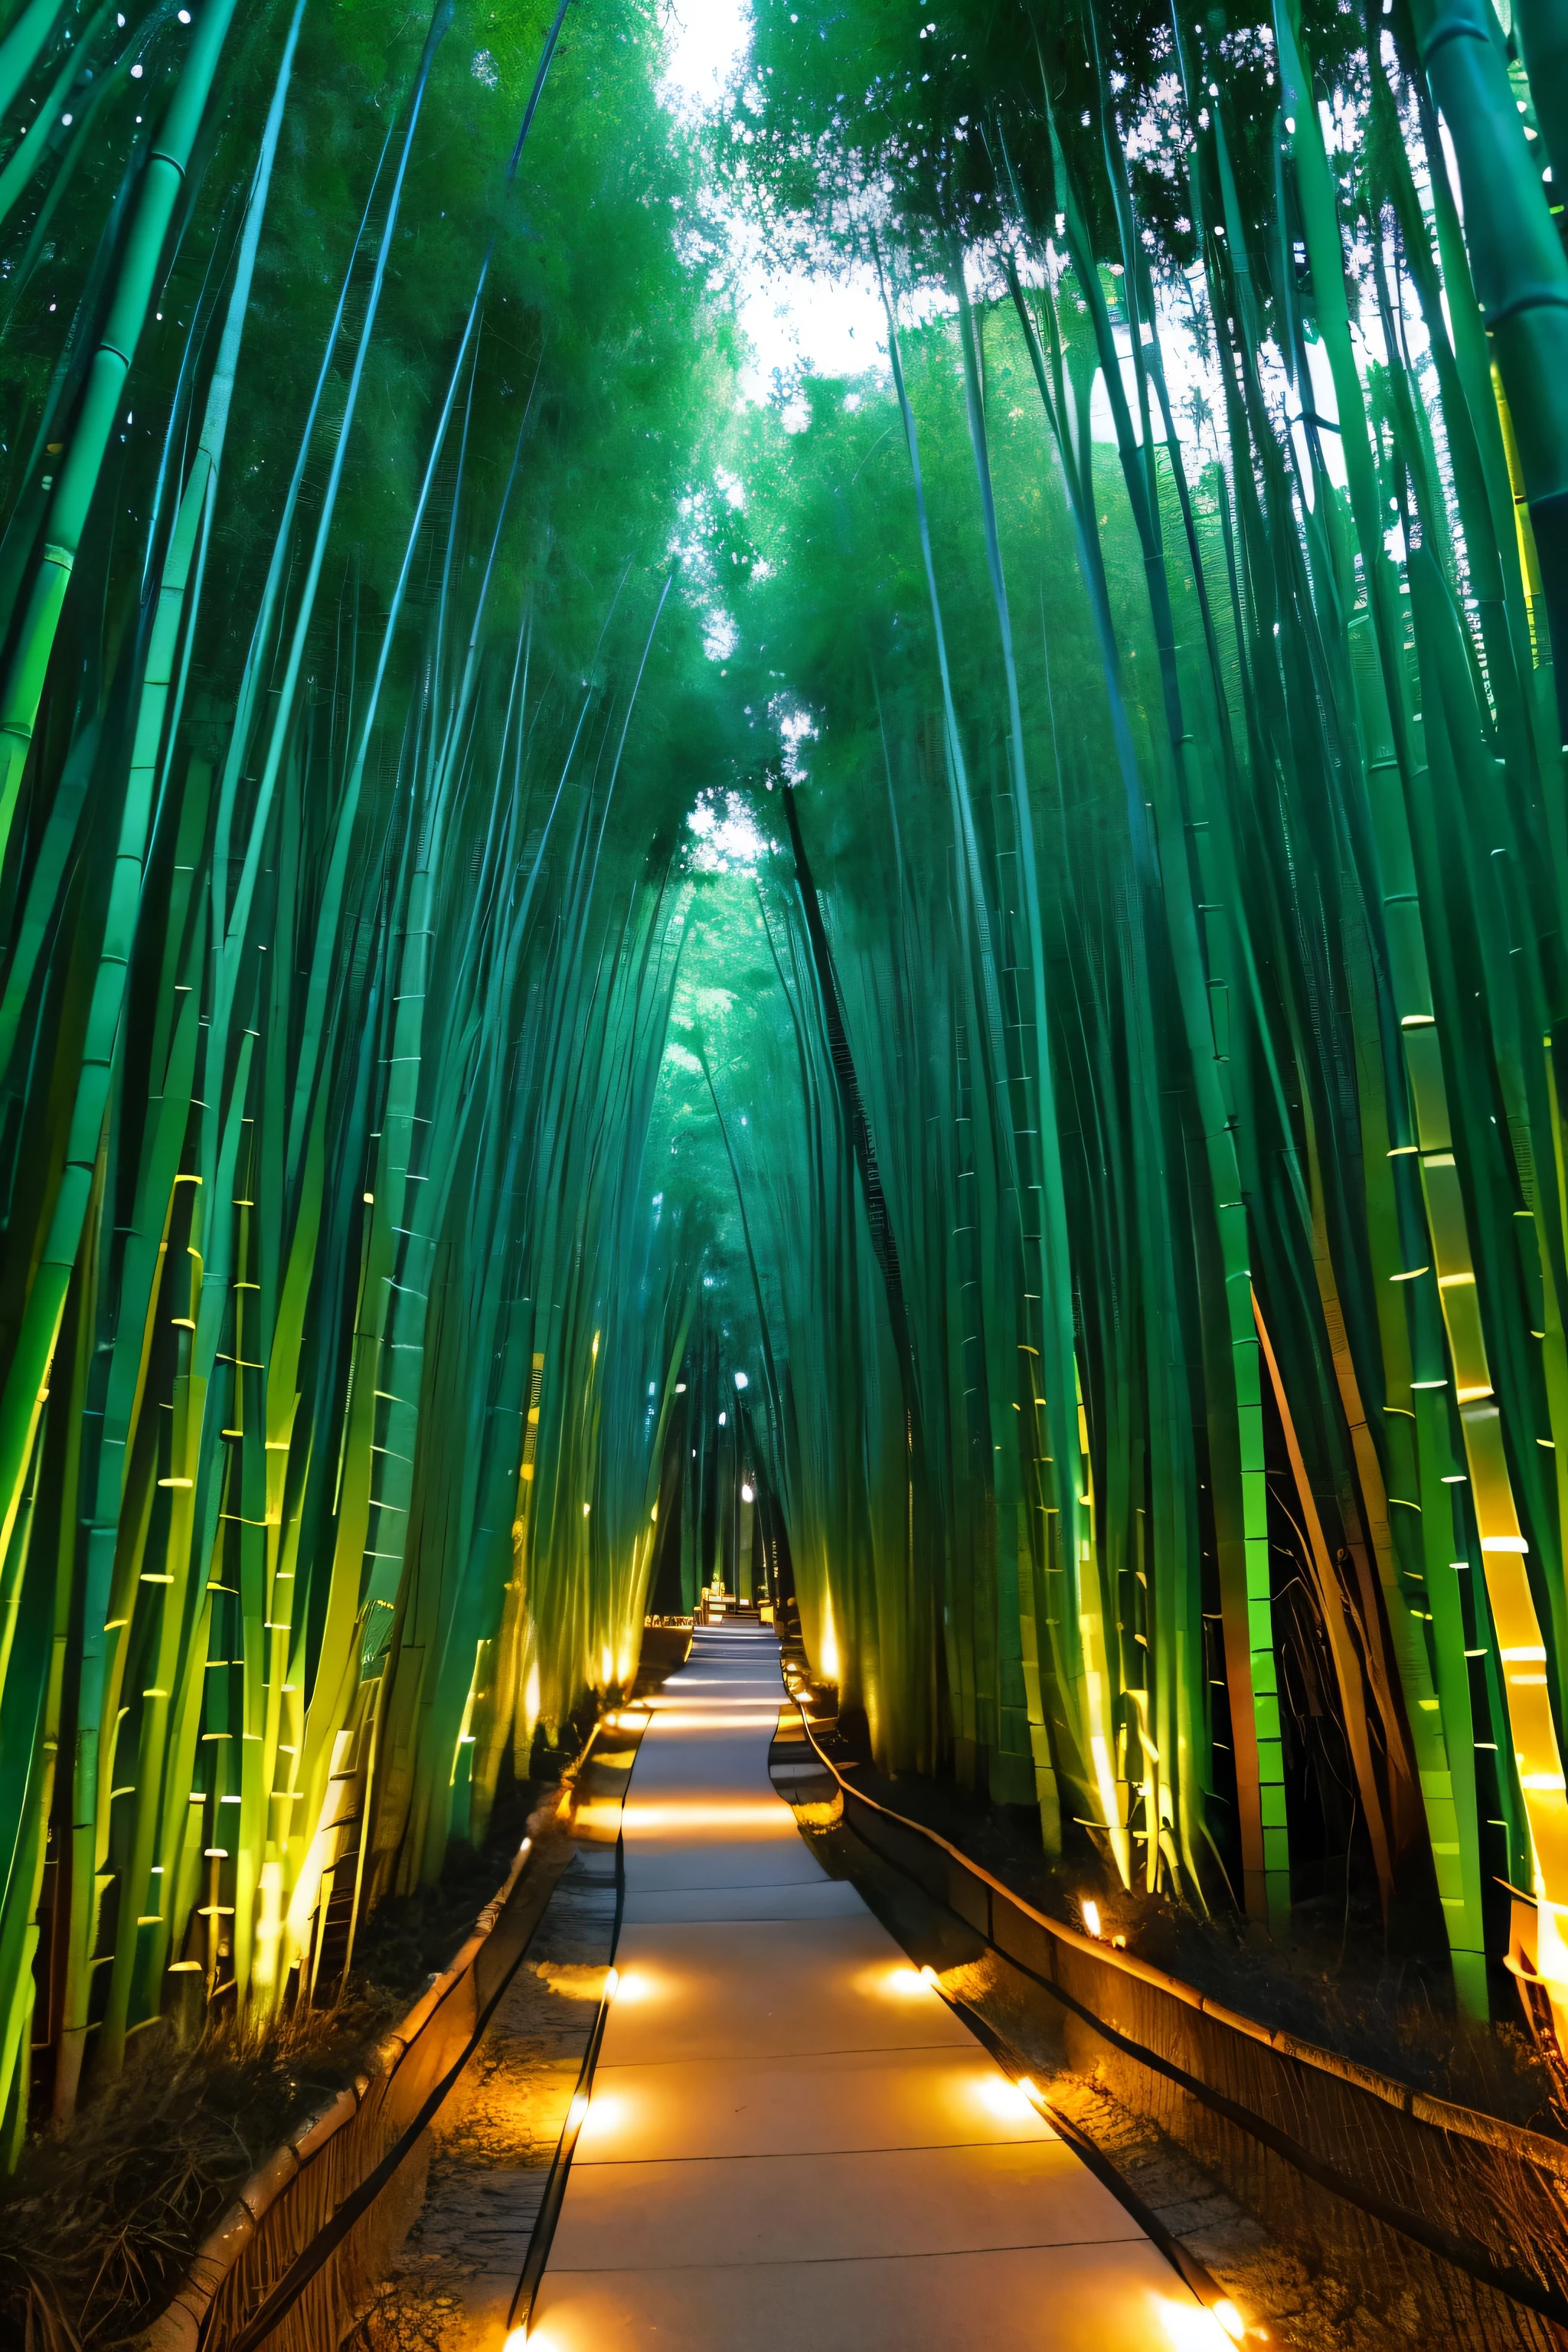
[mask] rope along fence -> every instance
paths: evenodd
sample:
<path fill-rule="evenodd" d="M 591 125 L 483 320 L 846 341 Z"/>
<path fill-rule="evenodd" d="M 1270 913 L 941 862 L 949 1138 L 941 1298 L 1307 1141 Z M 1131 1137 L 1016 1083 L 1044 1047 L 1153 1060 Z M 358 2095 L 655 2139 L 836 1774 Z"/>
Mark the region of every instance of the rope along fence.
<path fill-rule="evenodd" d="M 863 1842 L 961 1919 L 1057 2005 L 1068 2066 L 1097 2077 L 1121 2105 L 1163 2130 L 1310 2263 L 1353 2278 L 1358 2294 L 1414 2338 L 1485 2352 L 1561 2352 L 1568 2344 L 1568 2145 L 1425 2094 L 1232 2011 L 1156 1969 L 1042 1915 L 939 1836 L 860 1794 L 837 1769 L 807 1717 L 812 1748 L 842 1792 L 845 1820 Z"/>

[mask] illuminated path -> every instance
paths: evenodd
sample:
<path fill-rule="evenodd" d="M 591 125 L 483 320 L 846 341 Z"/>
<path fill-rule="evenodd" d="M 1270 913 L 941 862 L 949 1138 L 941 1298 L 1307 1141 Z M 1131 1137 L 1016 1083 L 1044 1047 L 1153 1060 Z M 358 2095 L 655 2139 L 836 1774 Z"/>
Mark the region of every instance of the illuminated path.
<path fill-rule="evenodd" d="M 1092 2178 L 918 1975 L 851 1887 L 823 1874 L 768 1778 L 768 1751 L 784 1696 L 772 1635 L 740 1628 L 698 1633 L 689 1666 L 664 1685 L 633 1774 L 625 1811 L 626 1906 L 618 1957 L 621 1976 L 528 2343 L 530 2352 L 1220 2352 L 1227 2341 L 1108 2191 Z"/>

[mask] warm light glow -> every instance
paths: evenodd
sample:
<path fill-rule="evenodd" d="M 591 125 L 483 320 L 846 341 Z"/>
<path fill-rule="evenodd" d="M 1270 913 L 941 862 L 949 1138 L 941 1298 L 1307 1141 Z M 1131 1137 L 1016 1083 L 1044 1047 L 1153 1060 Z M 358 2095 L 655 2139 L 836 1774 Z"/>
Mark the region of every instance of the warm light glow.
<path fill-rule="evenodd" d="M 825 1596 L 817 1662 L 818 1671 L 822 1679 L 836 1685 L 840 1678 L 841 1665 L 830 1596 Z"/>
<path fill-rule="evenodd" d="M 776 1706 L 755 1716 L 732 1713 L 665 1712 L 658 1719 L 661 1728 L 675 1730 L 757 1730 L 770 1727 L 777 1710 Z"/>
<path fill-rule="evenodd" d="M 654 1980 L 646 1970 L 637 1969 L 622 1974 L 616 1971 L 617 1980 L 614 1996 L 618 2004 L 634 2003 L 652 1998 L 658 1990 Z"/>
<path fill-rule="evenodd" d="M 654 1694 L 639 1703 L 654 1709 L 689 1709 L 701 1705 L 706 1691 L 710 1688 L 729 1690 L 748 1687 L 745 1683 L 715 1681 L 689 1690 Z M 769 1713 L 776 1712 L 779 1705 L 775 1689 L 771 1695 L 754 1698 L 727 1696 L 715 1704 L 726 1709 L 749 1706 Z"/>
<path fill-rule="evenodd" d="M 1032 2115 L 1033 2111 L 1018 2085 L 998 2074 L 984 2076 L 976 2087 L 982 2101 L 994 2114 L 1009 2120 Z"/>
<path fill-rule="evenodd" d="M 1039 2101 L 1042 2095 L 1030 2077 L 1018 2078 L 1016 2088 L 1031 2101 Z"/>
<path fill-rule="evenodd" d="M 1086 1931 L 1097 1939 L 1101 1934 L 1101 1922 L 1098 1905 L 1092 1899 L 1085 1899 L 1081 1905 L 1081 1913 Z"/>
<path fill-rule="evenodd" d="M 736 1833 L 752 1830 L 777 1832 L 793 1839 L 797 1835 L 793 1814 L 778 1799 L 740 1800 L 730 1802 L 705 1801 L 626 1803 L 622 1811 L 626 1832 L 686 1833 L 703 1829 L 723 1829 Z"/>
<path fill-rule="evenodd" d="M 923 1976 L 911 1967 L 896 1967 L 886 1973 L 882 1980 L 885 1990 L 893 1995 L 906 1997 L 919 1995 L 927 1989 Z"/>
<path fill-rule="evenodd" d="M 585 2095 L 579 2093 L 572 2099 L 567 2119 L 568 2129 L 579 2131 L 589 2111 L 589 2101 Z"/>
<path fill-rule="evenodd" d="M 540 1963 L 538 1972 L 551 1993 L 557 1998 L 574 2001 L 598 2001 L 602 1998 L 604 1988 L 599 1970 L 587 1963 L 555 1963 L 548 1960 Z"/>
<path fill-rule="evenodd" d="M 595 2147 L 605 2137 L 606 2132 L 614 2130 L 620 2118 L 623 2102 L 616 2096 L 595 2093 L 582 2129 L 582 2141 Z"/>
<path fill-rule="evenodd" d="M 1247 2331 L 1246 2324 L 1234 2303 L 1227 2298 L 1219 2301 L 1213 2307 L 1215 2316 L 1228 2336 L 1236 2342 L 1241 2342 L 1245 2337 Z"/>
<path fill-rule="evenodd" d="M 613 1841 L 620 1828 L 622 1809 L 618 1801 L 587 1802 L 573 1806 L 572 1792 L 569 1789 L 561 1801 L 561 1815 L 573 1814 L 574 1834 L 592 1840 L 598 1838 Z"/>
<path fill-rule="evenodd" d="M 604 1997 L 606 2002 L 613 2001 L 617 1996 L 620 1986 L 620 1977 L 617 1969 L 613 1965 L 608 1971 L 605 1987 Z"/>
<path fill-rule="evenodd" d="M 1170 2340 L 1179 2352 L 1226 2352 L 1231 2339 L 1213 2313 L 1193 2303 L 1161 2303 L 1160 2313 Z"/>
<path fill-rule="evenodd" d="M 505 2338 L 502 2352 L 525 2352 L 527 2342 L 527 2329 L 521 2326 L 510 2331 Z"/>

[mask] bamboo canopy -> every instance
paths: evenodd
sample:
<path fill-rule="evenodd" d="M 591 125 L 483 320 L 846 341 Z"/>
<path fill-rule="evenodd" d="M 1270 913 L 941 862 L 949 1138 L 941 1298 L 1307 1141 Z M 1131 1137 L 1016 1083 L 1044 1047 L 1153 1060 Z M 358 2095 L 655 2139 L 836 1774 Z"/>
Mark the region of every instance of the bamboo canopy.
<path fill-rule="evenodd" d="M 1560 9 L 1483 0 L 1166 9 L 1122 0 L 821 9 L 763 0 L 728 102 L 701 112 L 672 99 L 658 9 L 440 4 L 417 27 L 377 0 L 126 9 L 31 0 L 0 33 L 0 2120 L 6 2153 L 118 2073 L 144 2026 L 336 1997 L 369 1908 L 433 1882 L 510 1787 L 631 1685 L 647 1612 L 689 1613 L 707 1581 L 795 1594 L 810 1658 L 886 1771 L 947 1775 L 1121 1885 L 1289 1934 L 1292 1911 L 1360 1874 L 1387 1932 L 1446 1939 L 1460 2011 L 1498 2009 L 1510 1951 L 1567 2033 L 1568 1150 L 1557 1050 L 1567 1051 L 1568 279 Z M 744 251 L 855 289 L 871 339 L 855 368 L 745 390 Z"/>

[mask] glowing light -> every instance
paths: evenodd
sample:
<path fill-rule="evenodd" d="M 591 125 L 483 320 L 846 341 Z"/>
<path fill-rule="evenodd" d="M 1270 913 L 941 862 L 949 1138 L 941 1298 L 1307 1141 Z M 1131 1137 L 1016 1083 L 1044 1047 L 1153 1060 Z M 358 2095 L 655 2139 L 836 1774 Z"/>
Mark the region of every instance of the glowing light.
<path fill-rule="evenodd" d="M 569 2129 L 575 2131 L 580 2129 L 589 2112 L 589 2102 L 586 2095 L 580 2093 L 574 2096 L 568 2112 L 567 2124 Z"/>
<path fill-rule="evenodd" d="M 595 2145 L 604 2138 L 607 2131 L 613 2130 L 619 2120 L 623 2102 L 614 2096 L 595 2094 L 583 2126 L 583 2137 Z"/>
<path fill-rule="evenodd" d="M 1160 2315 L 1169 2337 L 1179 2352 L 1225 2352 L 1232 2339 L 1213 2313 L 1193 2303 L 1161 2303 Z"/>
<path fill-rule="evenodd" d="M 751 1503 L 754 1501 L 754 1490 L 749 1483 L 742 1483 L 742 1498 L 744 1503 Z"/>
<path fill-rule="evenodd" d="M 612 1966 L 608 1971 L 605 1987 L 604 1997 L 606 2002 L 613 2001 L 618 1994 L 621 1980 L 617 1969 Z"/>
<path fill-rule="evenodd" d="M 618 2004 L 638 2002 L 654 1997 L 657 1990 L 655 1982 L 645 1970 L 638 1969 L 623 1974 L 612 1971 L 618 1976 L 615 1997 Z"/>
<path fill-rule="evenodd" d="M 744 1391 L 749 1385 L 749 1376 L 742 1371 L 736 1371 L 734 1375 L 734 1385 L 737 1391 Z"/>
<path fill-rule="evenodd" d="M 976 2087 L 981 2102 L 1000 2117 L 1011 2120 L 1032 2115 L 1033 2110 L 1019 2086 L 997 2073 L 983 2078 Z"/>
<path fill-rule="evenodd" d="M 921 1979 L 932 1988 L 940 1988 L 940 1979 L 937 1971 L 929 1965 L 925 1965 L 920 1969 Z"/>
<path fill-rule="evenodd" d="M 721 1676 L 705 1673 L 699 1675 L 677 1675 L 671 1678 L 668 1692 L 661 1696 L 663 1704 L 686 1706 L 700 1700 L 710 1692 L 718 1690 L 765 1694 L 776 1701 L 778 1685 L 775 1677 L 748 1675 Z M 762 1698 L 752 1700 L 742 1697 L 731 1704 L 762 1704 Z M 661 1695 L 655 1695 L 648 1703 L 659 1704 Z"/>
<path fill-rule="evenodd" d="M 686 1692 L 651 1694 L 643 1703 L 651 1708 L 689 1713 L 701 1709 L 704 1693 L 708 1688 L 745 1689 L 745 1685 L 710 1683 Z M 776 1693 L 769 1696 L 754 1698 L 727 1696 L 715 1704 L 725 1711 L 746 1707 L 758 1710 L 758 1721 L 764 1716 L 778 1711 Z"/>
<path fill-rule="evenodd" d="M 907 1967 L 897 1967 L 887 1972 L 882 1980 L 886 1991 L 900 1997 L 918 1996 L 926 1990 L 926 1983 L 922 1973 Z"/>
<path fill-rule="evenodd" d="M 840 1660 L 830 1596 L 825 1596 L 821 1634 L 818 1648 L 818 1665 L 822 1679 L 836 1685 L 840 1678 Z"/>
<path fill-rule="evenodd" d="M 1026 2076 L 1018 2079 L 1016 2088 L 1026 2097 L 1032 2101 L 1039 2102 L 1041 2095 L 1031 2078 Z"/>
<path fill-rule="evenodd" d="M 703 1829 L 722 1829 L 733 1833 L 771 1832 L 795 1839 L 797 1834 L 793 1812 L 778 1800 L 771 1798 L 754 1801 L 626 1803 L 622 1811 L 627 1832 L 682 1834 Z"/>
<path fill-rule="evenodd" d="M 612 1679 L 613 1661 L 608 1648 L 601 1652 L 601 1680 L 607 1685 Z"/>
<path fill-rule="evenodd" d="M 502 2352 L 525 2352 L 528 2339 L 526 2327 L 520 2326 L 510 2332 L 506 2337 L 502 2348 Z"/>
<path fill-rule="evenodd" d="M 1089 1935 L 1097 1938 L 1101 1936 L 1101 1922 L 1098 1905 L 1093 1900 L 1086 1899 L 1081 1903 L 1081 1912 L 1085 1928 Z"/>
<path fill-rule="evenodd" d="M 540 1964 L 540 1977 L 552 1996 L 574 2002 L 599 2002 L 604 1993 L 604 1985 L 599 1969 L 588 1963 L 557 1963 L 547 1960 Z"/>
<path fill-rule="evenodd" d="M 1236 2342 L 1242 2342 L 1247 2333 L 1246 2324 L 1234 2303 L 1226 2297 L 1213 2306 L 1214 2315 L 1226 2334 Z"/>
<path fill-rule="evenodd" d="M 658 1719 L 661 1728 L 684 1731 L 698 1730 L 715 1730 L 721 1731 L 753 1730 L 769 1727 L 775 1709 L 765 1715 L 707 1712 L 664 1712 Z"/>

